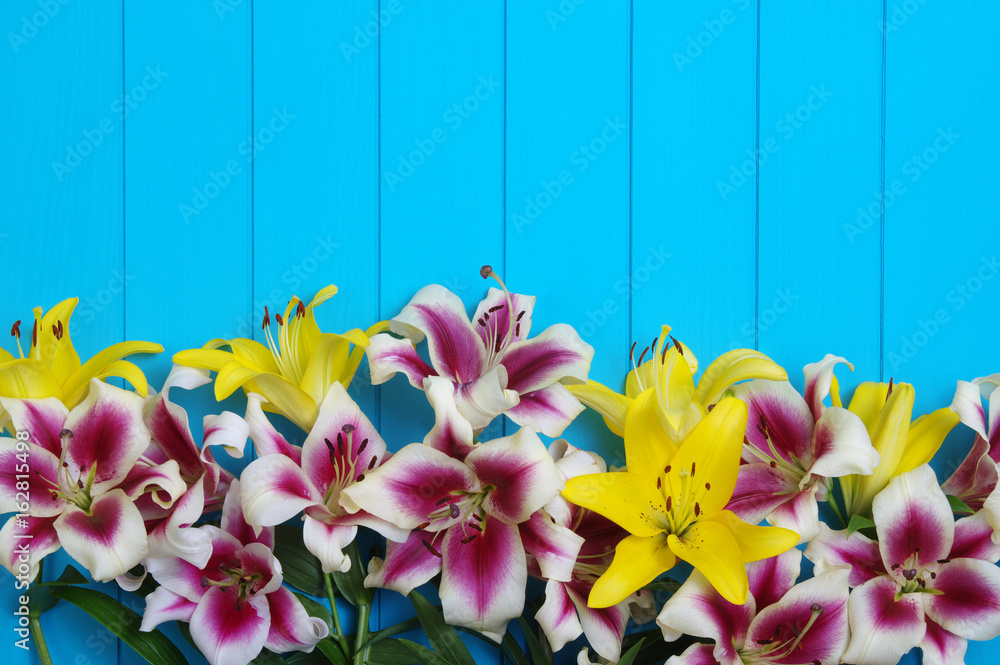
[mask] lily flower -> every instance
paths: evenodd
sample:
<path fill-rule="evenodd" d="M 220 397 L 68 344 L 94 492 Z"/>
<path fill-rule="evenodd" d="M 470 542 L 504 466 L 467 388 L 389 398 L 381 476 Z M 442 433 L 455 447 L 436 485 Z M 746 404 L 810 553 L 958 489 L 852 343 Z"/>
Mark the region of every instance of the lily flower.
<path fill-rule="evenodd" d="M 860 417 L 868 430 L 873 447 L 879 454 L 881 460 L 870 475 L 850 474 L 839 479 L 846 509 L 845 517 L 859 515 L 867 517 L 870 513 L 874 497 L 886 487 L 891 479 L 930 461 L 950 431 L 959 422 L 959 416 L 949 408 L 942 408 L 910 422 L 914 401 L 914 390 L 910 384 L 902 383 L 894 386 L 890 380 L 889 384 L 866 382 L 859 385 L 850 403 L 849 410 Z"/>
<path fill-rule="evenodd" d="M 338 381 L 345 387 L 349 385 L 363 357 L 363 349 L 368 346 L 368 335 L 385 328 L 382 324 L 375 324 L 367 333 L 355 328 L 341 334 L 321 332 L 315 319 L 314 308 L 337 294 L 337 286 L 330 285 L 320 291 L 308 305 L 293 295 L 283 315 L 276 313 L 274 318 L 279 327 L 277 343 L 270 332 L 270 316 L 266 306 L 262 326 L 267 342 L 266 346 L 250 339 L 238 338 L 230 340 L 214 339 L 206 343 L 202 348 L 178 352 L 172 359 L 176 364 L 219 372 L 215 380 L 215 396 L 220 402 L 239 388 L 262 395 L 266 400 L 264 408 L 268 411 L 281 414 L 307 432 L 311 429 L 318 415 L 319 408 L 331 384 Z M 228 345 L 230 351 L 221 350 Z"/>
<path fill-rule="evenodd" d="M 735 386 L 732 393 L 748 405 L 749 413 L 743 456 L 735 491 L 728 507 L 747 522 L 755 524 L 766 518 L 772 525 L 784 527 L 800 533 L 800 543 L 811 540 L 819 533 L 818 502 L 827 500 L 828 479 L 849 474 L 869 475 L 879 462 L 879 454 L 872 446 L 866 427 L 858 416 L 839 406 L 825 407 L 823 401 L 829 392 L 836 363 L 846 362 L 843 358 L 827 355 L 823 361 L 805 366 L 806 393 L 811 399 L 811 405 L 787 382 L 755 380 Z"/>
<path fill-rule="evenodd" d="M 800 570 L 801 552 L 793 549 L 773 558 L 749 564 L 747 572 L 751 591 L 746 603 L 738 605 L 729 602 L 720 595 L 697 570 L 666 603 L 657 620 L 666 641 L 675 641 L 683 634 L 712 639 L 715 645 L 697 643 L 667 661 L 670 665 L 758 665 L 810 663 L 824 665 L 837 665 L 849 641 L 848 620 L 848 578 L 850 567 L 843 565 L 795 585 Z"/>
<path fill-rule="evenodd" d="M 800 535 L 784 528 L 749 525 L 725 508 L 735 489 L 748 410 L 744 403 L 733 398 L 722 398 L 677 447 L 658 426 L 655 389 L 647 388 L 628 412 L 625 433 L 627 471 L 580 476 L 567 481 L 563 496 L 571 502 L 607 517 L 631 534 L 618 544 L 612 566 L 596 581 L 587 602 L 591 608 L 611 607 L 674 566 L 678 558 L 686 561 L 702 572 L 723 597 L 736 604 L 746 603 L 748 591 L 745 563 L 776 555 L 794 546 Z"/>
<path fill-rule="evenodd" d="M 341 502 L 348 510 L 364 510 L 410 532 L 403 542 L 388 542 L 385 560 L 372 559 L 365 585 L 393 589 L 405 595 L 441 572 L 440 596 L 446 622 L 471 628 L 500 643 L 508 621 L 523 612 L 527 571 L 525 548 L 519 527 L 558 494 L 564 485 L 553 460 L 536 433 L 524 426 L 511 436 L 473 444 L 472 426 L 459 415 L 448 379 L 430 379 L 426 387 L 442 405 L 436 409 L 437 422 L 423 443 L 409 444 L 382 465 L 366 474 L 366 479 L 343 490 Z M 560 565 L 554 568 L 569 573 Z"/>
<path fill-rule="evenodd" d="M 850 663 L 892 665 L 915 646 L 922 648 L 924 663 L 939 665 L 962 664 L 967 639 L 988 640 L 1000 636 L 1000 570 L 994 565 L 1000 558 L 1000 548 L 992 542 L 993 529 L 981 514 L 955 520 L 947 498 L 938 485 L 934 471 L 927 465 L 923 465 L 892 479 L 873 501 L 873 514 L 879 541 L 875 542 L 858 532 L 849 535 L 822 527 L 820 536 L 809 544 L 804 554 L 816 563 L 815 573 L 822 574 L 830 565 L 851 564 L 849 583 L 853 586 L 848 608 L 852 639 L 843 660 Z"/>
<path fill-rule="evenodd" d="M 492 287 L 477 309 L 472 324 L 460 298 L 441 285 L 429 285 L 420 290 L 398 315 L 389 322 L 389 330 L 406 339 L 399 339 L 388 334 L 374 335 L 367 351 L 373 384 L 381 384 L 402 371 L 414 388 L 423 389 L 426 377 L 443 376 L 452 382 L 459 410 L 477 431 L 485 428 L 495 416 L 504 413 L 517 424 L 530 427 L 549 436 L 557 437 L 584 408 L 564 384 L 586 382 L 594 350 L 569 326 L 561 323 L 552 325 L 536 337 L 529 339 L 535 297 L 509 293 L 506 287 L 488 265 L 480 272 L 484 278 L 492 277 L 501 285 L 501 291 Z M 426 338 L 432 365 L 420 358 L 414 345 Z"/>
<path fill-rule="evenodd" d="M 225 499 L 221 529 L 207 524 L 198 528 L 211 541 L 212 553 L 206 564 L 198 566 L 177 558 L 150 558 L 147 564 L 151 574 L 161 586 L 146 597 L 146 605 L 140 630 L 149 632 L 163 622 L 176 620 L 190 623 L 191 639 L 212 665 L 242 665 L 251 661 L 265 648 L 275 653 L 294 651 L 311 652 L 317 643 L 329 634 L 325 621 L 310 616 L 292 592 L 282 586 L 282 569 L 272 550 L 274 543 L 273 529 L 264 529 L 257 533 L 246 522 L 240 509 L 240 484 L 234 480 Z"/>
<path fill-rule="evenodd" d="M 249 395 L 246 419 L 258 456 L 242 473 L 243 510 L 249 523 L 257 527 L 271 527 L 304 513 L 303 543 L 321 562 L 324 572 L 348 572 L 352 561 L 342 550 L 354 540 L 359 525 L 368 526 L 389 539 L 405 540 L 406 532 L 364 511 L 348 512 L 339 504 L 344 491 L 370 474 L 388 457 L 386 444 L 368 419 L 338 382 L 330 386 L 315 423 L 301 448 L 290 444 L 269 423 L 261 410 L 261 398 L 254 394 Z"/>
<path fill-rule="evenodd" d="M 27 533 L 31 536 L 30 558 L 31 576 L 35 577 L 40 559 L 62 547 L 99 581 L 110 581 L 138 564 L 149 552 L 143 516 L 136 504 L 147 494 L 160 508 L 168 509 L 187 489 L 175 460 L 158 463 L 142 457 L 150 442 L 150 434 L 143 421 L 143 400 L 137 394 L 107 385 L 94 378 L 85 401 L 70 411 L 56 398 L 20 400 L 0 397 L 16 431 L 28 435 L 29 442 L 6 438 L 0 440 L 0 512 L 19 511 L 23 514 L 12 516 L 0 532 L 2 563 L 12 572 L 17 566 L 17 548 Z M 26 508 L 18 499 L 18 493 L 31 495 Z"/>
<path fill-rule="evenodd" d="M 787 372 L 764 354 L 751 349 L 738 349 L 724 354 L 711 363 L 695 386 L 693 378 L 698 369 L 698 361 L 690 348 L 670 336 L 671 326 L 664 325 L 659 336 L 635 358 L 636 343 L 629 354 L 634 368 L 627 374 L 625 394 L 620 394 L 593 380 L 584 385 L 568 386 L 570 392 L 586 405 L 599 412 L 612 432 L 624 437 L 628 411 L 639 395 L 648 389 L 654 389 L 660 412 L 659 420 L 661 428 L 676 446 L 704 416 L 710 406 L 719 401 L 734 384 L 749 379 L 787 380 Z M 648 352 L 651 359 L 642 362 Z"/>
<path fill-rule="evenodd" d="M 35 307 L 29 352 L 25 357 L 21 344 L 20 320 L 15 322 L 10 332 L 18 345 L 19 358 L 0 348 L 0 397 L 38 399 L 52 397 L 58 399 L 70 410 L 81 403 L 93 378 L 119 377 L 128 381 L 140 395 L 146 396 L 147 382 L 143 373 L 137 366 L 123 358 L 133 354 L 163 352 L 162 345 L 146 342 L 121 342 L 104 349 L 83 364 L 70 339 L 70 319 L 79 299 L 71 298 L 61 302 L 44 314 L 42 308 Z M 0 428 L 9 428 L 9 417 L 0 408 Z"/>
<path fill-rule="evenodd" d="M 998 483 L 998 463 L 1000 459 L 1000 374 L 978 378 L 971 382 L 959 381 L 951 409 L 958 414 L 961 422 L 977 433 L 973 445 L 967 456 L 942 487 L 946 494 L 959 498 L 974 511 L 980 510 Z M 982 398 L 987 398 L 989 405 L 988 420 L 982 404 Z"/>

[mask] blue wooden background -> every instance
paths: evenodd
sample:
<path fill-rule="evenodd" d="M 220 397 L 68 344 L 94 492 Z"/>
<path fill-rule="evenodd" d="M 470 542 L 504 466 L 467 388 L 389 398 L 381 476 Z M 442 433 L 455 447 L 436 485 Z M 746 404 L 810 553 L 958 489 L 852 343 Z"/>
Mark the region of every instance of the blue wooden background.
<path fill-rule="evenodd" d="M 158 340 L 168 352 L 139 361 L 154 386 L 166 378 L 171 353 L 218 337 L 258 335 L 262 312 L 336 282 L 341 293 L 319 311 L 327 329 L 363 326 L 394 315 L 424 283 L 444 283 L 473 307 L 484 292 L 478 267 L 491 262 L 514 290 L 538 295 L 537 327 L 566 320 L 597 348 L 592 377 L 620 386 L 632 341 L 651 339 L 665 322 L 706 361 L 733 347 L 757 347 L 781 362 L 801 387 L 801 366 L 834 351 L 857 364 L 845 387 L 888 377 L 915 383 L 920 412 L 949 404 L 956 381 L 1000 371 L 997 193 L 1000 132 L 997 125 L 1000 5 L 992 1 L 896 0 L 840 3 L 793 0 L 563 0 L 279 2 L 275 0 L 5 0 L 0 7 L 0 262 L 4 266 L 0 319 L 12 321 L 74 295 L 82 298 L 70 330 L 83 357 L 122 339 Z M 138 663 L 138 657 L 79 611 L 61 605 L 44 618 L 56 663 Z M 360 378 L 352 392 L 395 449 L 419 438 L 433 420 L 423 399 L 399 378 L 375 391 Z M 13 645 L 14 580 L 3 573 L 0 651 L 14 664 L 37 661 Z M 614 443 L 587 413 L 568 431 L 572 442 L 614 453 Z M 953 437 L 937 463 L 943 477 L 958 463 L 970 438 Z M 183 399 L 196 417 L 218 408 L 205 389 Z M 403 615 L 406 605 L 385 595 L 377 616 L 385 625 Z M 970 644 L 969 663 L 991 662 L 991 644 Z M 46 571 L 51 576 L 68 561 L 57 555 Z"/>

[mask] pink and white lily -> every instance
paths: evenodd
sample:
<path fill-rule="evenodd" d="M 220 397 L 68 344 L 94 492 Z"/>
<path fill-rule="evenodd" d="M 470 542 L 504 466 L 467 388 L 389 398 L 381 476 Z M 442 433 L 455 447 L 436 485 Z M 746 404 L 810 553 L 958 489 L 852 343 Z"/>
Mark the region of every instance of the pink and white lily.
<path fill-rule="evenodd" d="M 150 434 L 143 421 L 143 398 L 93 378 L 86 399 L 70 412 L 57 398 L 31 399 L 0 398 L 15 431 L 28 437 L 26 449 L 23 442 L 12 438 L 0 438 L 0 512 L 20 511 L 22 515 L 11 517 L 0 532 L 0 553 L 3 565 L 13 572 L 18 566 L 20 547 L 30 534 L 30 577 L 35 578 L 42 557 L 62 547 L 99 581 L 108 581 L 128 571 L 147 555 L 148 548 L 144 518 L 137 502 L 168 511 L 187 488 L 176 461 L 156 461 L 143 456 L 150 443 Z"/>
<path fill-rule="evenodd" d="M 607 608 L 589 608 L 587 601 L 594 584 L 606 571 L 614 558 L 615 548 L 629 533 L 598 513 L 579 507 L 558 496 L 521 525 L 521 537 L 528 554 L 529 574 L 546 581 L 545 602 L 534 616 L 548 639 L 554 653 L 584 633 L 591 647 L 603 658 L 615 663 L 621 656 L 621 643 L 630 614 L 631 604 L 652 603 L 652 594 L 647 591 L 634 594 L 622 602 Z M 563 439 L 550 445 L 550 451 L 564 480 L 577 476 L 607 472 L 606 463 L 598 455 L 569 446 Z M 563 568 L 568 560 L 569 570 Z"/>
<path fill-rule="evenodd" d="M 526 426 L 511 436 L 474 444 L 471 425 L 459 413 L 446 379 L 430 379 L 427 390 L 436 406 L 437 422 L 423 443 L 410 444 L 342 493 L 342 505 L 352 511 L 364 510 L 410 532 L 403 542 L 388 542 L 385 560 L 372 560 L 365 586 L 389 588 L 405 594 L 442 572 L 440 595 L 446 622 L 473 628 L 499 643 L 508 621 L 522 613 L 528 572 L 525 549 L 519 526 L 556 496 L 564 486 L 557 467 L 537 434 Z M 553 568 L 567 574 L 564 557 Z"/>
<path fill-rule="evenodd" d="M 951 407 L 960 417 L 961 422 L 977 433 L 972 448 L 961 464 L 942 486 L 945 493 L 960 499 L 974 511 L 982 509 L 986 500 L 996 487 L 1000 476 L 997 465 L 1000 461 L 1000 374 L 977 378 L 971 382 L 959 381 Z M 988 413 L 984 410 L 982 401 L 985 397 L 990 407 Z M 994 525 L 1000 526 L 1000 521 Z"/>
<path fill-rule="evenodd" d="M 712 639 L 716 644 L 695 644 L 667 661 L 670 665 L 740 665 L 780 663 L 789 665 L 803 663 L 837 665 L 848 643 L 848 566 L 830 567 L 827 571 L 799 584 L 794 584 L 800 570 L 801 552 L 793 549 L 775 557 L 748 564 L 750 594 L 745 605 L 735 605 L 725 600 L 697 570 L 666 603 L 657 619 L 666 641 L 674 641 L 683 634 Z"/>
<path fill-rule="evenodd" d="M 765 518 L 773 525 L 790 529 L 800 534 L 800 543 L 809 541 L 819 533 L 818 502 L 826 500 L 829 487 L 828 479 L 851 474 L 869 475 L 880 460 L 862 420 L 856 415 L 841 406 L 826 407 L 822 402 L 830 392 L 834 367 L 842 362 L 853 368 L 844 358 L 828 355 L 823 360 L 805 367 L 806 389 L 805 399 L 786 381 L 755 380 L 735 386 L 732 390 L 735 396 L 748 404 L 749 416 L 739 475 L 733 496 L 727 507 L 747 522 L 756 524 Z"/>
<path fill-rule="evenodd" d="M 140 630 L 150 631 L 163 622 L 175 620 L 189 622 L 192 639 L 212 665 L 246 665 L 265 648 L 276 653 L 295 651 L 311 652 L 317 643 L 328 635 L 329 629 L 323 620 L 310 617 L 298 599 L 282 585 L 281 566 L 272 551 L 274 540 L 273 529 L 255 530 L 247 524 L 242 514 L 239 481 L 233 481 L 225 499 L 221 528 L 208 525 L 197 527 L 211 542 L 211 556 L 205 565 L 197 566 L 178 558 L 151 558 L 146 561 L 151 575 L 162 585 L 146 597 L 146 606 Z"/>
<path fill-rule="evenodd" d="M 318 416 L 302 447 L 290 444 L 269 422 L 261 409 L 261 396 L 249 394 L 246 420 L 259 458 L 251 463 L 242 473 L 243 510 L 249 523 L 257 527 L 271 527 L 304 513 L 303 543 L 321 562 L 324 572 L 347 572 L 352 563 L 342 550 L 354 540 L 359 525 L 370 527 L 389 539 L 406 540 L 406 531 L 365 511 L 348 512 L 340 504 L 343 492 L 379 467 L 387 457 L 386 444 L 371 423 L 338 382 L 333 382 L 320 408 Z"/>
<path fill-rule="evenodd" d="M 492 288 L 480 304 L 471 323 L 460 298 L 442 286 L 430 285 L 422 288 L 390 323 L 390 331 L 407 339 L 400 339 L 384 333 L 373 336 L 367 351 L 373 384 L 383 383 L 402 371 L 414 387 L 423 390 L 426 377 L 443 376 L 452 382 L 458 409 L 477 431 L 485 428 L 495 416 L 504 413 L 515 422 L 550 436 L 558 436 L 584 408 L 562 383 L 585 383 L 594 351 L 571 326 L 561 323 L 552 325 L 536 337 L 529 339 L 535 297 L 509 293 L 489 267 L 484 265 L 482 275 L 495 277 L 503 289 Z M 414 346 L 427 337 L 431 365 L 423 361 Z"/>
<path fill-rule="evenodd" d="M 1000 548 L 992 542 L 993 529 L 981 514 L 956 520 L 930 466 L 924 465 L 894 478 L 874 499 L 873 513 L 879 541 L 873 541 L 858 533 L 835 532 L 824 527 L 819 537 L 810 543 L 804 554 L 816 563 L 816 573 L 821 573 L 831 565 L 851 564 L 850 583 L 853 587 L 848 607 L 852 638 L 843 661 L 876 665 L 892 665 L 913 647 L 920 646 L 926 665 L 957 665 L 963 662 L 967 639 L 986 640 L 1000 636 L 1000 570 L 994 565 L 1000 558 Z"/>

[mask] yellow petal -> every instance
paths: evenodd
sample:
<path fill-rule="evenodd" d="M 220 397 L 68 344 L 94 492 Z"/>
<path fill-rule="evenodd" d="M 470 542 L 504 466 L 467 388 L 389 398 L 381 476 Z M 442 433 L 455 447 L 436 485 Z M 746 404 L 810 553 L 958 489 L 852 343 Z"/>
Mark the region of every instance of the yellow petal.
<path fill-rule="evenodd" d="M 628 536 L 617 545 L 614 558 L 608 569 L 594 584 L 588 600 L 588 606 L 592 608 L 606 608 L 617 604 L 664 572 L 672 568 L 676 562 L 676 557 L 667 544 L 667 537 L 664 533 L 650 537 Z"/>
<path fill-rule="evenodd" d="M 787 380 L 787 372 L 765 354 L 749 349 L 736 349 L 720 356 L 706 369 L 699 382 L 693 399 L 704 405 L 709 405 L 717 402 L 729 388 L 741 381 L 751 379 L 765 379 L 777 381 Z"/>
<path fill-rule="evenodd" d="M 349 358 L 350 341 L 332 333 L 321 334 L 320 340 L 312 352 L 301 383 L 302 389 L 311 396 L 315 403 L 322 403 L 330 386 L 335 382 L 339 381 L 345 386 L 344 376 Z"/>
<path fill-rule="evenodd" d="M 603 385 L 593 380 L 588 380 L 587 384 L 570 384 L 565 387 L 585 405 L 593 409 L 602 415 L 609 429 L 619 436 L 624 436 L 627 413 L 634 399 L 615 392 Z"/>
<path fill-rule="evenodd" d="M 297 308 L 300 299 L 294 297 L 290 300 L 285 313 L 284 324 L 279 332 L 279 345 L 282 358 L 289 379 L 297 383 L 305 373 L 309 358 L 319 340 L 321 332 L 315 319 L 314 308 L 331 298 L 338 292 L 337 286 L 331 284 L 321 289 L 305 308 L 304 316 L 299 316 L 293 313 L 293 308 Z"/>
<path fill-rule="evenodd" d="M 39 345 L 38 358 L 48 365 L 52 372 L 60 382 L 65 382 L 80 366 L 80 359 L 71 341 L 69 333 L 69 326 L 70 318 L 79 300 L 78 298 L 70 298 L 59 303 L 50 309 L 41 319 L 38 339 Z M 59 340 L 53 332 L 53 327 L 58 327 L 61 322 L 63 331 Z"/>
<path fill-rule="evenodd" d="M 885 404 L 889 383 L 863 382 L 856 389 L 848 408 L 852 412 L 857 415 L 871 432 L 879 412 Z"/>
<path fill-rule="evenodd" d="M 267 399 L 267 403 L 261 406 L 264 410 L 280 414 L 289 419 L 307 433 L 312 429 L 318 414 L 318 403 L 300 388 L 280 376 L 272 374 L 261 374 L 244 386 L 247 392 L 256 392 L 261 394 Z"/>
<path fill-rule="evenodd" d="M 104 381 L 109 377 L 120 377 L 129 382 L 141 396 L 145 397 L 148 392 L 148 383 L 141 369 L 133 363 L 123 360 L 117 360 L 107 365 L 95 378 Z M 87 383 L 79 388 L 71 395 L 67 395 L 64 404 L 71 409 L 82 402 L 86 397 L 91 384 Z"/>
<path fill-rule="evenodd" d="M 779 527 L 751 525 L 745 522 L 731 511 L 723 510 L 705 517 L 702 521 L 711 521 L 719 523 L 728 528 L 735 538 L 739 545 L 742 557 L 746 563 L 774 557 L 794 547 L 799 539 L 799 534 L 791 530 Z"/>
<path fill-rule="evenodd" d="M 648 537 L 662 531 L 667 518 L 663 512 L 664 497 L 653 482 L 644 476 L 629 472 L 612 472 L 578 476 L 568 480 L 562 494 L 565 499 L 575 504 L 594 511 L 609 519 L 634 535 Z"/>
<path fill-rule="evenodd" d="M 725 398 L 712 409 L 684 441 L 670 462 L 669 485 L 674 488 L 684 487 L 684 483 L 690 483 L 691 490 L 703 514 L 710 514 L 722 509 L 728 502 L 735 488 L 748 416 L 748 409 L 745 403 L 735 398 Z"/>
<path fill-rule="evenodd" d="M 665 419 L 670 428 L 676 431 L 680 429 L 686 412 L 693 398 L 695 391 L 693 376 L 687 362 L 675 345 L 659 358 L 660 365 L 656 385 L 657 397 Z"/>
<path fill-rule="evenodd" d="M 947 407 L 922 416 L 911 424 L 904 453 L 900 460 L 896 475 L 900 475 L 931 461 L 946 437 L 959 421 L 959 415 Z"/>
<path fill-rule="evenodd" d="M 205 345 L 208 350 L 222 346 L 229 346 L 232 351 L 233 358 L 247 367 L 259 371 L 280 374 L 281 370 L 271 350 L 262 344 L 251 339 L 241 338 L 237 338 L 230 340 L 224 340 L 218 339 L 212 340 Z"/>
<path fill-rule="evenodd" d="M 0 365 L 15 359 L 15 356 L 8 352 L 4 349 L 0 348 Z"/>
<path fill-rule="evenodd" d="M 63 384 L 63 391 L 66 396 L 74 395 L 82 389 L 85 394 L 91 379 L 104 372 L 107 367 L 116 361 L 135 354 L 158 353 L 163 352 L 163 347 L 159 344 L 140 341 L 128 341 L 114 344 L 100 351 L 81 366 Z"/>
<path fill-rule="evenodd" d="M 891 478 L 895 476 L 906 449 L 914 399 L 914 392 L 911 385 L 903 383 L 896 386 L 883 407 L 879 411 L 869 431 L 873 447 L 879 452 L 882 460 L 871 475 L 861 477 L 857 480 L 856 491 L 852 501 L 845 500 L 849 514 L 868 515 L 874 496 L 887 486 Z"/>
<path fill-rule="evenodd" d="M 674 534 L 668 535 L 668 545 L 677 557 L 688 562 L 702 573 L 712 585 L 725 599 L 734 604 L 741 605 L 747 602 L 749 589 L 745 565 L 740 548 L 733 534 L 728 528 L 717 522 L 702 520 L 693 525 L 680 537 Z"/>
<path fill-rule="evenodd" d="M 662 430 L 659 421 L 659 409 L 654 388 L 649 388 L 638 396 L 628 411 L 625 430 L 625 448 L 627 469 L 632 473 L 644 476 L 653 484 L 663 474 L 663 470 L 674 456 L 677 448 Z"/>
<path fill-rule="evenodd" d="M 16 398 L 34 398 L 55 397 L 62 400 L 64 395 L 60 384 L 55 375 L 39 362 L 28 358 L 15 359 L 4 364 L 0 369 L 0 396 Z"/>

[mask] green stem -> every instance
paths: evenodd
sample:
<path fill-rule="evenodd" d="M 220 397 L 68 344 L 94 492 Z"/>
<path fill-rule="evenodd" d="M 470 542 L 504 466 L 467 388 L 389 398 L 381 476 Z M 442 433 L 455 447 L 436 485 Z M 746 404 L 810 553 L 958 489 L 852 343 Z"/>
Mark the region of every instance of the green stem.
<path fill-rule="evenodd" d="M 355 643 L 354 665 L 367 665 L 370 647 L 365 645 L 368 640 L 370 615 L 372 607 L 371 601 L 362 603 L 358 609 L 358 624 Z"/>
<path fill-rule="evenodd" d="M 341 626 L 331 577 L 331 574 L 324 574 L 324 580 L 328 597 L 331 607 L 331 612 L 334 624 L 335 636 L 338 640 L 342 639 L 343 633 Z"/>
<path fill-rule="evenodd" d="M 831 491 L 829 494 L 828 503 L 831 508 L 844 527 L 847 527 L 848 523 L 845 519 L 839 507 L 835 497 Z"/>
<path fill-rule="evenodd" d="M 39 658 L 43 665 L 53 665 L 44 635 L 39 614 L 29 611 L 29 629 L 36 646 Z M 41 583 L 42 577 L 43 561 L 40 560 L 36 579 Z"/>

